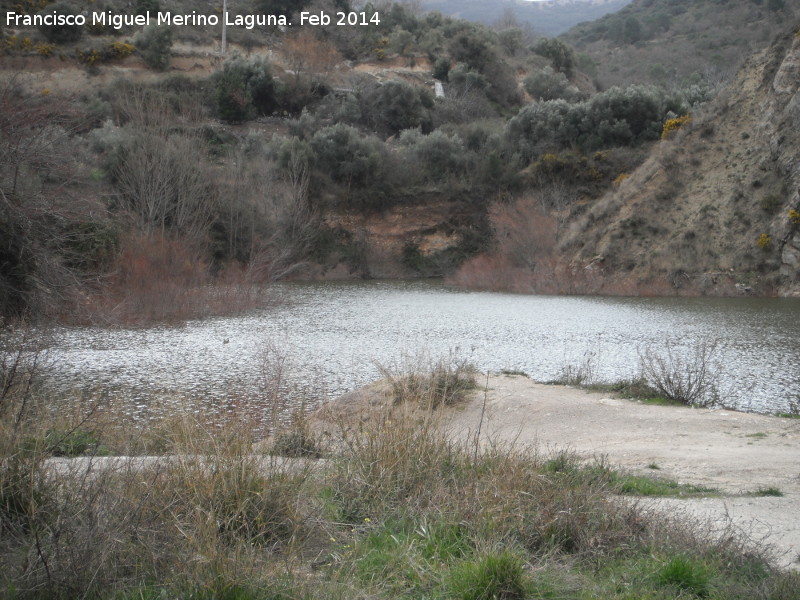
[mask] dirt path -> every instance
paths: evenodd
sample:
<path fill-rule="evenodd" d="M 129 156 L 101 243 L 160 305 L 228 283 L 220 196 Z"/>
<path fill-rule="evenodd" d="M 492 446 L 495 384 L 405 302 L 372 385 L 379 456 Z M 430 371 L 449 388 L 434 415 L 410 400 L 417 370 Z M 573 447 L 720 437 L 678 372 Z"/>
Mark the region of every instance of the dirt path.
<path fill-rule="evenodd" d="M 720 489 L 724 496 L 717 498 L 678 499 L 670 498 L 644 501 L 656 509 L 695 517 L 712 527 L 723 528 L 731 523 L 750 534 L 753 538 L 774 545 L 782 565 L 800 568 L 800 421 L 724 410 L 710 410 L 668 406 L 652 406 L 568 387 L 538 384 L 522 376 L 493 376 L 488 379 L 488 390 L 475 392 L 466 404 L 449 411 L 449 426 L 454 435 L 473 434 L 480 423 L 485 396 L 486 403 L 481 432 L 482 444 L 494 440 L 526 445 L 537 444 L 542 450 L 568 448 L 585 457 L 605 456 L 611 464 L 629 472 L 673 479 L 681 483 L 702 484 Z M 369 386 L 334 403 L 340 416 L 355 415 L 367 405 L 380 405 L 380 386 Z M 777 487 L 784 497 L 755 497 L 743 495 L 766 487 Z"/>

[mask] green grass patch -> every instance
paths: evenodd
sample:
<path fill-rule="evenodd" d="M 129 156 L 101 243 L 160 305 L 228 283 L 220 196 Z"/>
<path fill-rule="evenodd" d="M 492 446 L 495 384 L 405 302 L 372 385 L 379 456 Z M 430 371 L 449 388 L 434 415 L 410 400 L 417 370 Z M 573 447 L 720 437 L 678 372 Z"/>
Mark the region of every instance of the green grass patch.
<path fill-rule="evenodd" d="M 657 581 L 659 585 L 675 590 L 682 598 L 684 594 L 700 598 L 706 598 L 710 596 L 713 590 L 712 583 L 715 573 L 706 562 L 694 557 L 680 555 L 673 558 L 661 567 L 657 574 Z"/>
<path fill-rule="evenodd" d="M 626 474 L 614 470 L 602 461 L 586 464 L 577 455 L 562 451 L 542 464 L 542 472 L 564 477 L 568 476 L 573 484 L 580 485 L 591 484 L 604 486 L 610 491 L 625 495 L 676 497 L 701 497 L 720 495 L 719 489 L 693 484 L 684 484 L 665 478 Z M 648 468 L 659 469 L 658 465 L 652 464 Z"/>
<path fill-rule="evenodd" d="M 672 497 L 706 497 L 719 495 L 720 491 L 718 489 L 705 486 L 690 484 L 683 484 L 667 479 L 624 474 L 615 476 L 613 481 L 619 493 L 626 495 Z"/>
<path fill-rule="evenodd" d="M 527 378 L 531 377 L 524 371 L 512 369 L 501 369 L 500 374 L 508 376 L 521 376 Z"/>
<path fill-rule="evenodd" d="M 769 434 L 762 432 L 755 432 L 757 433 L 746 434 L 744 437 L 756 439 L 763 439 L 769 436 L 767 435 Z"/>
<path fill-rule="evenodd" d="M 773 486 L 767 487 L 760 487 L 756 490 L 746 495 L 756 497 L 783 497 L 784 493 L 778 488 Z"/>
<path fill-rule="evenodd" d="M 718 600 L 751 600 L 748 590 L 763 589 L 764 598 L 795 599 L 796 595 L 782 593 L 793 582 L 800 580 L 797 574 L 789 574 L 777 579 L 758 557 L 736 558 L 724 551 L 717 553 L 705 553 L 696 548 L 691 552 L 676 546 L 660 550 L 640 548 L 620 553 L 594 568 L 585 564 L 579 575 L 574 567 L 570 569 L 571 581 L 561 580 L 559 595 L 541 596 L 547 598 L 578 598 L 586 600 L 665 600 L 707 598 Z"/>
<path fill-rule="evenodd" d="M 774 415 L 780 418 L 793 419 L 800 419 L 800 414 L 791 412 L 779 412 Z"/>
<path fill-rule="evenodd" d="M 530 585 L 526 580 L 523 560 L 516 554 L 506 550 L 496 552 L 489 552 L 475 560 L 463 562 L 454 569 L 451 575 L 450 582 L 451 597 L 461 600 L 523 600 L 528 597 L 528 589 Z"/>
<path fill-rule="evenodd" d="M 41 452 L 50 456 L 71 458 L 85 455 L 106 456 L 110 454 L 109 450 L 101 442 L 98 435 L 93 431 L 87 431 L 79 429 L 65 430 L 50 428 L 43 435 L 30 437 L 25 442 L 26 449 L 31 452 Z"/>
<path fill-rule="evenodd" d="M 637 398 L 639 399 L 632 398 L 644 404 L 654 406 L 686 406 L 683 403 L 661 396 L 650 398 Z"/>
<path fill-rule="evenodd" d="M 643 379 L 638 378 L 636 379 L 624 380 L 608 383 L 596 383 L 583 386 L 586 390 L 607 393 L 613 393 L 624 399 L 636 400 L 649 405 L 670 406 L 678 406 L 683 405 L 679 402 L 665 397 L 650 385 Z"/>
<path fill-rule="evenodd" d="M 72 457 L 90 454 L 101 456 L 105 456 L 109 454 L 108 449 L 103 446 L 96 432 L 77 429 L 72 431 L 64 432 L 53 430 L 48 431 L 45 437 L 45 443 L 53 456 L 59 456 Z"/>
<path fill-rule="evenodd" d="M 446 518 L 433 520 L 406 517 L 399 519 L 390 519 L 375 527 L 369 527 L 351 543 L 345 543 L 341 547 L 359 580 L 366 586 L 380 582 L 380 587 L 395 597 L 411 598 L 440 596 L 446 587 L 447 566 L 459 563 L 472 554 L 473 548 L 466 525 Z"/>

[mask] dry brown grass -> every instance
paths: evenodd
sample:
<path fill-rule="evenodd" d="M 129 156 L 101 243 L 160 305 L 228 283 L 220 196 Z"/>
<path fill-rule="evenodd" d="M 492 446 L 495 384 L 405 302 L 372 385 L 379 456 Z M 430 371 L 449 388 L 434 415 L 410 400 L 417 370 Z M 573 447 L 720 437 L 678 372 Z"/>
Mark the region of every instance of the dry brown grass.
<path fill-rule="evenodd" d="M 251 453 L 252 436 L 241 428 L 209 429 L 185 419 L 171 433 L 170 460 L 150 461 L 128 458 L 49 462 L 46 448 L 25 444 L 29 438 L 3 434 L 4 461 L 0 473 L 0 526 L 4 532 L 0 555 L 4 570 L 0 585 L 13 587 L 20 597 L 106 595 L 115 590 L 131 589 L 152 581 L 187 589 L 206 589 L 234 584 L 237 578 L 266 584 L 275 568 L 272 557 L 290 553 L 301 540 L 305 529 L 301 489 L 309 476 L 306 467 L 287 472 L 277 464 Z"/>
<path fill-rule="evenodd" d="M 452 406 L 464 400 L 468 392 L 476 388 L 476 378 L 477 372 L 474 366 L 464 359 L 452 356 L 433 361 L 429 357 L 419 356 L 414 358 L 406 357 L 402 366 L 398 370 L 379 366 L 379 370 L 390 386 L 392 399 L 395 404 L 409 403 L 423 408 L 434 409 L 444 406 Z"/>
<path fill-rule="evenodd" d="M 447 516 L 456 522 L 467 523 L 472 535 L 521 546 L 542 556 L 555 552 L 599 554 L 619 545 L 621 540 L 642 542 L 647 531 L 634 507 L 609 505 L 607 497 L 612 488 L 610 470 L 603 464 L 587 469 L 576 456 L 566 451 L 548 455 L 535 448 L 493 444 L 480 448 L 472 435 L 457 441 L 443 428 L 442 407 L 412 402 L 389 403 L 384 413 L 355 427 L 341 423 L 343 450 L 335 460 L 329 484 L 333 500 L 339 510 L 337 519 L 356 524 L 369 520 L 380 521 L 400 512 Z"/>

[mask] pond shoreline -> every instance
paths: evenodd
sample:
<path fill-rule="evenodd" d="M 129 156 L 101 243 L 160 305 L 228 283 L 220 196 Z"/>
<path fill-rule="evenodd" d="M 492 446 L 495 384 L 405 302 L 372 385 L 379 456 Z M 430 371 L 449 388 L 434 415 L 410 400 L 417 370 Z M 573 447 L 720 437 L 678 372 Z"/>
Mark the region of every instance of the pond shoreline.
<path fill-rule="evenodd" d="M 379 378 L 378 365 L 392 369 L 418 357 L 464 359 L 483 371 L 519 370 L 540 381 L 557 380 L 566 368 L 587 371 L 594 382 L 610 382 L 637 377 L 641 349 L 662 353 L 669 346 L 677 357 L 690 357 L 700 343 L 718 341 L 716 376 L 721 404 L 764 413 L 787 412 L 800 387 L 792 371 L 800 362 L 800 323 L 796 318 L 800 303 L 790 299 L 628 298 L 524 295 L 466 291 L 431 281 L 350 281 L 346 282 L 278 284 L 284 302 L 237 317 L 214 318 L 189 322 L 184 327 L 117 330 L 94 328 L 67 328 L 54 331 L 49 353 L 56 382 L 64 389 L 96 386 L 129 390 L 134 401 L 146 404 L 153 395 L 173 391 L 188 398 L 224 400 L 257 398 L 264 378 L 264 352 L 274 350 L 289 361 L 285 375 L 296 385 L 314 388 L 330 399 Z"/>

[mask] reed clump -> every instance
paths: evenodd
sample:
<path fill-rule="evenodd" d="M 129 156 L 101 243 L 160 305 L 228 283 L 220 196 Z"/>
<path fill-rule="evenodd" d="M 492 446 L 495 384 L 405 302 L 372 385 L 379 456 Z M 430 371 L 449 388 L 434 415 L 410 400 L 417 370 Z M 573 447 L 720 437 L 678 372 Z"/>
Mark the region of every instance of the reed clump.
<path fill-rule="evenodd" d="M 463 401 L 469 392 L 477 387 L 477 369 L 466 360 L 455 355 L 435 360 L 421 355 L 417 357 L 405 357 L 403 366 L 393 369 L 379 366 L 379 370 L 390 386 L 392 399 L 396 403 L 412 403 L 425 408 L 436 409 L 442 406 L 451 406 Z"/>

